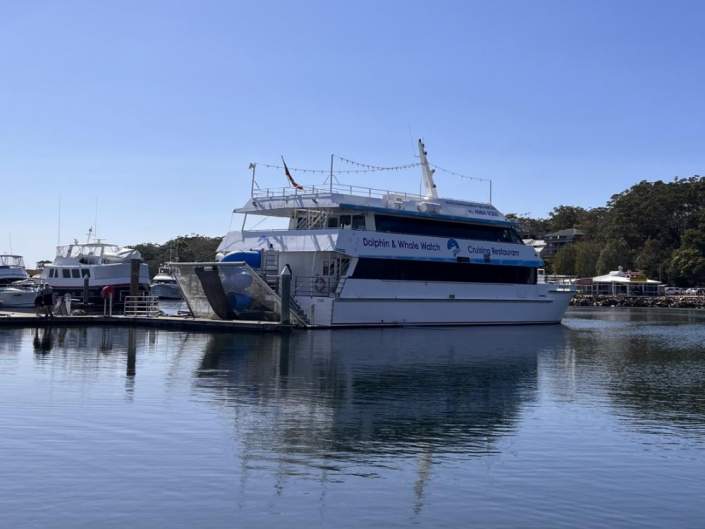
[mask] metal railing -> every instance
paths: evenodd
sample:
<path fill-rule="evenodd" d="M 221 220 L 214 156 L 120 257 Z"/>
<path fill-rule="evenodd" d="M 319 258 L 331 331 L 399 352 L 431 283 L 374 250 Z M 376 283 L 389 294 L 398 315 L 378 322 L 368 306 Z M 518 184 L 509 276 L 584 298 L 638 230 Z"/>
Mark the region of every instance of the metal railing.
<path fill-rule="evenodd" d="M 156 317 L 160 315 L 159 302 L 159 298 L 156 296 L 126 296 L 124 299 L 124 308 L 123 312 L 124 316 L 137 317 Z"/>
<path fill-rule="evenodd" d="M 305 197 L 312 196 L 316 197 L 322 194 L 338 193 L 371 198 L 382 198 L 397 197 L 407 200 L 421 200 L 426 197 L 418 194 L 352 185 L 334 184 L 332 185 L 306 186 L 301 189 L 290 187 L 253 189 L 252 198 L 256 198 Z"/>
<path fill-rule="evenodd" d="M 339 281 L 339 277 L 330 277 L 318 275 L 319 276 L 294 276 L 292 293 L 296 296 L 328 297 L 335 292 Z"/>
<path fill-rule="evenodd" d="M 551 274 L 550 275 L 538 274 L 538 283 L 554 284 L 565 285 L 574 285 L 575 283 L 576 277 L 572 276 Z"/>

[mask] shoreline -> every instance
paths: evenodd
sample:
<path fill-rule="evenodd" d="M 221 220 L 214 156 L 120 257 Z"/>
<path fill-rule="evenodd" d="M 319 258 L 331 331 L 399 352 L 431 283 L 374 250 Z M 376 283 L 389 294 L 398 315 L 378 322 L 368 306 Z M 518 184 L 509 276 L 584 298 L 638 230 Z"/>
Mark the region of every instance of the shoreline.
<path fill-rule="evenodd" d="M 578 294 L 571 299 L 570 307 L 622 307 L 669 308 L 692 309 L 705 309 L 705 296 L 688 296 L 684 295 L 680 296 L 610 296 L 600 295 L 598 296 Z"/>

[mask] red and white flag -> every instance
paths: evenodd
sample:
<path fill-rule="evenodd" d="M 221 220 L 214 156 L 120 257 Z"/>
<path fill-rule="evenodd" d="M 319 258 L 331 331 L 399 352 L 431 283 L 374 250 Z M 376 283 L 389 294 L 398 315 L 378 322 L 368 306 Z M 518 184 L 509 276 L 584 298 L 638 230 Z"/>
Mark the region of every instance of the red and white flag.
<path fill-rule="evenodd" d="M 304 187 L 295 181 L 290 172 L 284 160 L 283 155 L 281 158 L 284 166 L 285 174 L 289 181 L 292 186 L 293 187 L 299 190 L 303 190 L 305 188 Z"/>

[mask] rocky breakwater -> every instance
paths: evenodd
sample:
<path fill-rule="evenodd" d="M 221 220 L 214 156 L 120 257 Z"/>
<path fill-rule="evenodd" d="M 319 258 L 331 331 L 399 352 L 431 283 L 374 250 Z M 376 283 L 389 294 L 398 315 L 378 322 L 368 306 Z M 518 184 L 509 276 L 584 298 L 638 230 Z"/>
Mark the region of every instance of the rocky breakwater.
<path fill-rule="evenodd" d="M 608 296 L 604 295 L 598 296 L 577 294 L 571 301 L 572 306 L 614 307 L 653 307 L 676 308 L 690 308 L 705 309 L 705 296 L 659 296 L 655 297 L 647 296 Z"/>

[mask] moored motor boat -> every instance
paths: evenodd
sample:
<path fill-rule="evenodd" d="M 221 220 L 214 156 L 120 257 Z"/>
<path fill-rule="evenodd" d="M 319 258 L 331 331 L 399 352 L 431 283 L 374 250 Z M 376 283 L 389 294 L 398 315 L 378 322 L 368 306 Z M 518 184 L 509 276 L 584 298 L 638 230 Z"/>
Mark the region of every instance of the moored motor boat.
<path fill-rule="evenodd" d="M 550 282 L 537 274 L 544 264 L 532 247 L 524 244 L 513 223 L 490 202 L 479 202 L 439 197 L 423 142 L 418 141 L 419 159 L 425 191 L 424 195 L 336 184 L 331 176 L 327 186 L 301 186 L 293 178 L 285 165 L 283 169 L 292 187 L 276 189 L 252 189 L 249 202 L 234 212 L 246 215 L 240 230 L 227 233 L 217 250 L 216 263 L 175 263 L 173 267 L 189 307 L 195 316 L 225 319 L 269 319 L 279 317 L 282 305 L 291 307 L 288 316 L 296 325 L 316 327 L 371 326 L 537 324 L 559 323 L 575 291 L 574 285 Z M 288 220 L 288 229 L 246 229 L 247 214 Z M 289 293 L 284 305 L 282 293 Z"/>
<path fill-rule="evenodd" d="M 35 300 L 38 294 L 38 284 L 31 280 L 26 280 L 17 282 L 4 286 L 0 286 L 0 309 L 11 308 L 30 308 L 34 307 Z"/>
<path fill-rule="evenodd" d="M 153 278 L 150 287 L 151 295 L 158 297 L 161 299 L 182 299 L 181 293 L 176 280 L 168 266 L 161 265 L 158 272 Z"/>
<path fill-rule="evenodd" d="M 98 241 L 94 242 L 80 243 L 76 241 L 72 244 L 58 247 L 56 257 L 52 263 L 45 266 L 41 274 L 41 280 L 51 287 L 58 297 L 68 294 L 75 299 L 81 299 L 83 295 L 84 283 L 88 279 L 88 302 L 102 307 L 103 301 L 101 294 L 103 287 L 111 287 L 116 305 L 121 305 L 130 291 L 132 261 L 138 261 L 138 291 L 146 294 L 149 290 L 149 274 L 148 265 L 143 262 L 140 251 Z"/>

